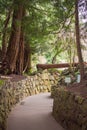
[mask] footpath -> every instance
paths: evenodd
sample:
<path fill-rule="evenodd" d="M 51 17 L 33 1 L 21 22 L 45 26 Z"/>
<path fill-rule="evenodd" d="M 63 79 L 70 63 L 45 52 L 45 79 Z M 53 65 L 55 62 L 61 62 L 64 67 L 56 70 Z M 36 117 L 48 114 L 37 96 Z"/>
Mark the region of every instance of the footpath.
<path fill-rule="evenodd" d="M 21 101 L 21 102 L 14 107 L 8 117 L 7 124 L 7 130 L 64 130 L 61 125 L 57 123 L 56 120 L 52 117 L 52 113 L 53 99 L 50 97 L 50 93 L 41 93 L 41 94 L 30 96 Z"/>

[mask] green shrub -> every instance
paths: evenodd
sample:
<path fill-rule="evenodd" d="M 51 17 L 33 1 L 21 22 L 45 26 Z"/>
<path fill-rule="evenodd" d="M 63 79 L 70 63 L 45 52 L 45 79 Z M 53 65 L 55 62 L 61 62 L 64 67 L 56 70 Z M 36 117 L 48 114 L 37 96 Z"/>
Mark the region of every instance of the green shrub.
<path fill-rule="evenodd" d="M 5 81 L 0 79 L 0 86 L 2 86 L 3 85 Z"/>

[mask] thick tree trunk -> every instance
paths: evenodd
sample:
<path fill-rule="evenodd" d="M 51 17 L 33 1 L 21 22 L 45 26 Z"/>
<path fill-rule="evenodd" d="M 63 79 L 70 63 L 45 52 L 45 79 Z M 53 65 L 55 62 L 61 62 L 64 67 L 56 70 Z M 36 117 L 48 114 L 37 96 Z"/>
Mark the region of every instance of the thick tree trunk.
<path fill-rule="evenodd" d="M 75 0 L 75 23 L 76 37 L 77 50 L 79 61 L 80 66 L 81 80 L 83 80 L 84 76 L 84 65 L 82 55 L 81 49 L 80 38 L 79 24 L 78 8 L 78 0 Z"/>
<path fill-rule="evenodd" d="M 12 31 L 9 44 L 7 54 L 8 58 L 7 56 L 9 64 L 9 66 L 11 68 L 9 68 L 12 73 L 14 71 L 16 67 L 16 63 L 19 49 L 19 44 L 21 32 L 21 24 L 22 16 L 23 6 L 21 5 L 19 5 L 17 9 L 14 10 L 13 19 L 12 27 Z"/>
<path fill-rule="evenodd" d="M 22 3 L 20 3 L 19 4 L 19 0 L 16 1 L 14 0 L 14 9 L 13 16 L 12 25 L 12 29 L 10 38 L 8 47 L 5 59 L 4 58 L 2 69 L 3 69 L 2 72 L 4 69 L 4 73 L 6 70 L 6 73 L 13 73 L 16 69 L 16 64 L 18 56 L 19 48 L 20 39 L 21 33 L 21 25 L 23 13 L 23 7 Z M 18 3 L 16 3 L 17 1 Z"/>
<path fill-rule="evenodd" d="M 21 33 L 19 45 L 19 51 L 17 59 L 15 71 L 17 75 L 18 74 L 22 75 L 23 71 L 24 61 L 24 34 L 21 30 Z"/>
<path fill-rule="evenodd" d="M 25 40 L 24 36 L 25 38 L 24 34 L 23 25 L 22 27 L 23 21 L 21 24 L 21 31 L 19 45 L 19 50 L 17 59 L 16 63 L 16 67 L 15 70 L 16 74 L 18 74 L 22 75 L 24 66 L 24 46 Z M 25 10 L 23 7 L 22 14 L 22 21 L 25 16 Z"/>

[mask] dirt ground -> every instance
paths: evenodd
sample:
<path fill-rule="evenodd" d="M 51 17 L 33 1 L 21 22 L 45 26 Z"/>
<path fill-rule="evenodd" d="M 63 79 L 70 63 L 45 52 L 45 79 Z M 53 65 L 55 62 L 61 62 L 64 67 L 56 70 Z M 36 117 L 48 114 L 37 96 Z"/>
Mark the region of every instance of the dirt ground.
<path fill-rule="evenodd" d="M 13 74 L 9 75 L 2 75 L 1 74 L 0 79 L 7 80 L 7 79 L 13 81 L 11 82 L 17 81 L 15 82 L 22 80 L 26 78 L 26 76 L 18 75 Z"/>
<path fill-rule="evenodd" d="M 87 98 L 87 80 L 84 80 L 84 81 L 80 83 L 76 83 L 67 87 L 67 91 L 68 89 L 69 91 L 74 93 L 78 95 L 82 95 L 80 96 Z"/>

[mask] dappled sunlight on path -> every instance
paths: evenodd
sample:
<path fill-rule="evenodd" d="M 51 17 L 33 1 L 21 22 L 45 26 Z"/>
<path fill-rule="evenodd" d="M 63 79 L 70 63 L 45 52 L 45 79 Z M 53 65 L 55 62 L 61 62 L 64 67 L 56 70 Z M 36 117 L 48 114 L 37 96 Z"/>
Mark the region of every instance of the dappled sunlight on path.
<path fill-rule="evenodd" d="M 22 103 L 17 104 L 15 108 L 13 108 L 11 113 L 9 115 L 7 123 L 7 130 L 64 130 L 55 120 L 52 116 L 52 109 L 53 101 L 50 97 L 50 93 L 42 93 L 37 95 L 31 96 L 30 96 L 26 98 L 22 101 L 20 102 Z"/>

